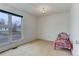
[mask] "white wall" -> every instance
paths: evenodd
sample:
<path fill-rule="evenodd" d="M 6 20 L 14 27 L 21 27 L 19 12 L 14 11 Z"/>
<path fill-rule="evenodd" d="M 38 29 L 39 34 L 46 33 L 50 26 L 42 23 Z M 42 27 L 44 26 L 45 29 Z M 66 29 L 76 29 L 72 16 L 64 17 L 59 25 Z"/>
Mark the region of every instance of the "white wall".
<path fill-rule="evenodd" d="M 10 45 L 0 47 L 0 51 L 6 49 L 11 48 L 13 46 L 19 45 L 19 44 L 31 41 L 32 40 L 36 39 L 36 18 L 33 16 L 19 10 L 17 10 L 17 9 L 4 4 L 0 4 L 0 9 L 1 9 L 14 13 L 18 14 L 23 16 L 23 32 L 22 30 L 23 34 L 23 41 L 19 42 L 15 42 L 14 44 L 8 44 Z"/>
<path fill-rule="evenodd" d="M 63 32 L 69 33 L 70 29 L 69 31 L 70 27 L 70 15 L 69 17 L 70 13 L 68 12 L 64 12 L 66 13 L 60 13 L 47 16 L 43 17 L 38 19 L 38 37 L 39 39 L 43 39 L 47 40 L 52 41 L 56 39 L 58 33 Z"/>
<path fill-rule="evenodd" d="M 70 29 L 71 33 L 71 37 L 70 35 L 72 42 L 73 40 L 73 55 L 78 55 L 79 57 L 79 3 L 75 3 L 77 4 L 72 4 L 71 13 L 71 29 L 70 27 L 71 31 Z"/>

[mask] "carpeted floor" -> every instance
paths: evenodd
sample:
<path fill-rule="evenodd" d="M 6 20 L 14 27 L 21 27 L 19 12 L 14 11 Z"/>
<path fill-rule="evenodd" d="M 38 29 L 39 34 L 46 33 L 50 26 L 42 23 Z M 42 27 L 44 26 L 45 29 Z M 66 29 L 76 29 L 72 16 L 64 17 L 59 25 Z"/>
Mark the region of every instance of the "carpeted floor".
<path fill-rule="evenodd" d="M 53 43 L 52 43 L 48 41 L 40 40 L 35 40 L 37 41 L 33 41 L 26 44 L 22 45 L 15 49 L 11 49 L 7 51 L 0 54 L 0 56 L 70 56 L 70 51 L 66 50 L 61 49 L 63 50 L 60 49 L 59 51 L 59 49 L 55 50 L 53 46 Z"/>

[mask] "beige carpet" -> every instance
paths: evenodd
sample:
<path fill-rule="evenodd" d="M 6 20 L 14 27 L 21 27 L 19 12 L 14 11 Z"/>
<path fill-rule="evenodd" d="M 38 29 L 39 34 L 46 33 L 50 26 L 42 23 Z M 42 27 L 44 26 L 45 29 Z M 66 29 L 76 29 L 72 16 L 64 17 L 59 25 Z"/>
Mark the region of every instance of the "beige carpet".
<path fill-rule="evenodd" d="M 31 42 L 18 47 L 19 48 L 9 50 L 5 52 L 0 54 L 2 56 L 70 56 L 70 52 L 67 50 L 60 50 L 62 49 L 58 50 L 60 49 L 55 50 L 53 46 L 53 43 L 52 43 L 48 41 L 40 40 L 35 40 L 37 41 L 33 41 Z"/>

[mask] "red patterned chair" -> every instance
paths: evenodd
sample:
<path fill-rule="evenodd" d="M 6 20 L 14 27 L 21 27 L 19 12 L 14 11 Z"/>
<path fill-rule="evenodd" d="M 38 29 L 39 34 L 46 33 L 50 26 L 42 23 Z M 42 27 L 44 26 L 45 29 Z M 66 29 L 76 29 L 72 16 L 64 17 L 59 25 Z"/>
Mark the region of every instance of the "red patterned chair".
<path fill-rule="evenodd" d="M 54 44 L 56 50 L 57 47 L 58 48 L 65 48 L 71 50 L 72 49 L 72 45 L 69 39 L 69 37 L 67 33 L 61 32 L 63 33 L 58 34 L 57 40 L 55 40 L 55 46 Z"/>

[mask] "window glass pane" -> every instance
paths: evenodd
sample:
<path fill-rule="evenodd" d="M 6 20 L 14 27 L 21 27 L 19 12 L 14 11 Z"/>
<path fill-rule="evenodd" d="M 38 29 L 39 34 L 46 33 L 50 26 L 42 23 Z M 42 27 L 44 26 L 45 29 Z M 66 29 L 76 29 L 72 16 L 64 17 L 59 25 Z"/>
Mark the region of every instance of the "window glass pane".
<path fill-rule="evenodd" d="M 0 43 L 3 43 L 9 41 L 9 40 L 8 37 L 9 39 L 8 30 L 8 14 L 0 12 Z"/>
<path fill-rule="evenodd" d="M 12 40 L 16 40 L 21 39 L 21 17 L 16 16 L 12 16 Z"/>

